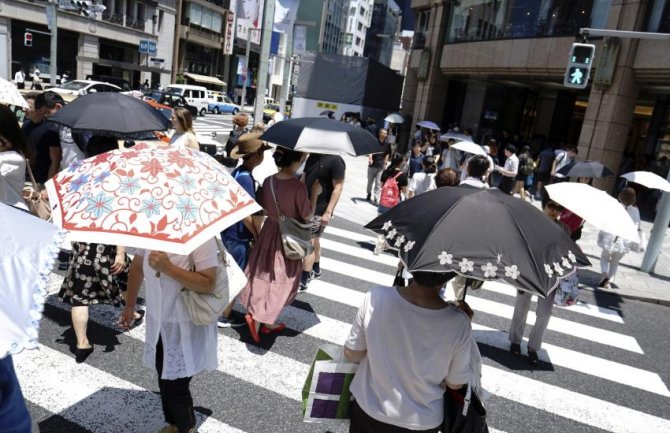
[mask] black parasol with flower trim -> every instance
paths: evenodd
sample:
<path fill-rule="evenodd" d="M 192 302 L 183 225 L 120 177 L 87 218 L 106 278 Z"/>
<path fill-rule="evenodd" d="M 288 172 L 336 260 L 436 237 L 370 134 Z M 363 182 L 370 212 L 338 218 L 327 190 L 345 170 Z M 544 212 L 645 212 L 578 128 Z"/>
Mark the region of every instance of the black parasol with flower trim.
<path fill-rule="evenodd" d="M 503 281 L 521 289 L 544 297 L 559 285 L 560 280 L 573 274 L 578 267 L 591 265 L 589 260 L 561 227 L 532 205 L 495 189 L 484 189 L 463 186 L 438 188 L 401 203 L 368 223 L 366 227 L 384 236 L 389 245 L 398 249 L 400 258 L 409 271 L 442 272 L 454 272 L 467 278 L 483 281 Z"/>

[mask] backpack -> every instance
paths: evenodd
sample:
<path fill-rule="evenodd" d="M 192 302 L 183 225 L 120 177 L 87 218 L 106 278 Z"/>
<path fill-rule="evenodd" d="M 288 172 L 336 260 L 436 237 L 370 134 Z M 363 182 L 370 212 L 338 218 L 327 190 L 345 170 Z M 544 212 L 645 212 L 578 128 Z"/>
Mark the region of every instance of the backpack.
<path fill-rule="evenodd" d="M 222 158 L 222 164 L 227 167 L 233 168 L 237 166 L 239 160 L 230 158 L 230 154 L 240 137 L 242 135 L 247 132 L 246 129 L 239 131 L 235 129 L 230 132 L 229 138 L 225 146 L 226 156 Z"/>
<path fill-rule="evenodd" d="M 400 191 L 397 178 L 404 173 L 400 172 L 395 175 L 395 176 L 387 178 L 382 187 L 380 196 L 379 205 L 386 208 L 392 208 L 400 202 Z"/>

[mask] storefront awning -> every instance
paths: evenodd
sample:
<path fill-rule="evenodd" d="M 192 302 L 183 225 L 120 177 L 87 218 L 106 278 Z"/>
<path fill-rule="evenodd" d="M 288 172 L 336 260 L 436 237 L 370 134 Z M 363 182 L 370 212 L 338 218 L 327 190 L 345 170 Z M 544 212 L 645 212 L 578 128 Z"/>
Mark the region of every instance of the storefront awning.
<path fill-rule="evenodd" d="M 191 73 L 184 73 L 184 76 L 198 82 L 223 86 L 227 86 L 225 82 L 215 77 Z"/>

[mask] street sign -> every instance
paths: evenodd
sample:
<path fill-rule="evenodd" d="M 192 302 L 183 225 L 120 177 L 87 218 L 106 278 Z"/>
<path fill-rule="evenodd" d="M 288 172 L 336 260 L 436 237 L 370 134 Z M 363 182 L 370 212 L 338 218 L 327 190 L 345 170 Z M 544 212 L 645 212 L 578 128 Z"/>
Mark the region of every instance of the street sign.
<path fill-rule="evenodd" d="M 223 55 L 231 55 L 233 52 L 234 39 L 235 31 L 235 12 L 229 11 L 226 15 L 226 20 L 225 35 L 223 47 Z"/>
<path fill-rule="evenodd" d="M 582 89 L 587 87 L 595 52 L 595 45 L 591 44 L 573 43 L 572 45 L 564 79 L 564 86 L 571 88 Z"/>
<path fill-rule="evenodd" d="M 148 44 L 148 49 L 147 53 L 150 55 L 155 56 L 157 53 L 157 45 L 156 41 L 153 41 L 149 40 L 145 42 L 149 43 Z"/>
<path fill-rule="evenodd" d="M 139 45 L 139 53 L 147 54 L 149 50 L 149 41 L 147 40 L 140 40 Z"/>

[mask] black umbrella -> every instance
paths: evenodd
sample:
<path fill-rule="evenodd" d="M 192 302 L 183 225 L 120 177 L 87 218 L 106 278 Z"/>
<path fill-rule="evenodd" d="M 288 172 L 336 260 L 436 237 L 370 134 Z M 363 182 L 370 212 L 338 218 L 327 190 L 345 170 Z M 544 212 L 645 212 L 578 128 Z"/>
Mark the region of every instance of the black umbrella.
<path fill-rule="evenodd" d="M 154 131 L 160 131 L 168 129 L 170 122 L 164 115 L 141 100 L 124 94 L 112 92 L 103 92 L 84 95 L 79 97 L 48 118 L 49 121 L 64 125 L 74 130 L 89 131 L 98 135 L 105 135 L 123 138 L 131 137 L 138 133 Z"/>
<path fill-rule="evenodd" d="M 589 260 L 561 227 L 532 205 L 495 189 L 482 189 L 463 186 L 459 187 L 446 187 L 427 192 L 401 203 L 368 223 L 366 227 L 385 236 L 387 243 L 398 248 L 400 257 L 409 271 L 454 272 L 471 279 L 484 281 L 501 280 L 529 292 L 545 296 L 558 285 L 559 280 L 576 272 L 576 267 L 590 264 Z"/>
<path fill-rule="evenodd" d="M 323 116 L 325 116 L 330 117 L 335 114 L 334 111 L 330 110 L 324 110 L 318 115 Z"/>
<path fill-rule="evenodd" d="M 586 161 L 576 161 L 561 168 L 557 173 L 561 174 L 568 177 L 583 177 L 596 178 L 610 176 L 614 175 L 614 173 L 601 163 L 597 161 L 588 160 Z"/>
<path fill-rule="evenodd" d="M 284 120 L 270 127 L 260 138 L 282 147 L 308 153 L 339 155 L 345 153 L 356 156 L 375 153 L 379 153 L 383 150 L 378 141 L 368 130 L 345 123 L 322 117 L 307 117 Z"/>

